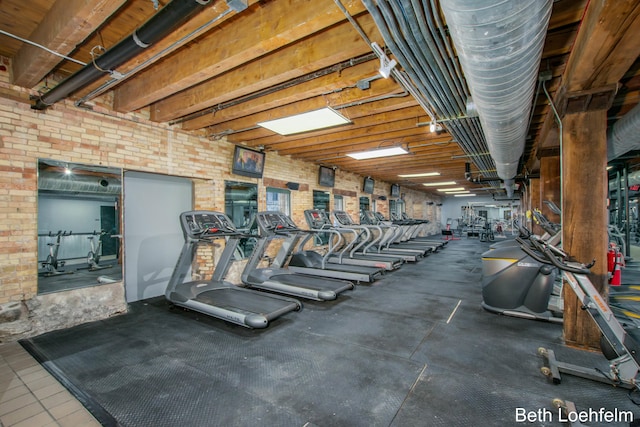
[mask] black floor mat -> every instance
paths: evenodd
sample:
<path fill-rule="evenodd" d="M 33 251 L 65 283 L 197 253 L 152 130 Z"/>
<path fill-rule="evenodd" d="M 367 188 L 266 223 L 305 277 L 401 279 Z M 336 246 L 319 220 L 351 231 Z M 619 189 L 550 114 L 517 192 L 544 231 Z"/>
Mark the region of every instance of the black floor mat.
<path fill-rule="evenodd" d="M 546 409 L 553 411 L 553 419 L 526 425 L 561 425 L 551 401 L 555 396 L 575 401 L 579 409 L 604 407 L 640 413 L 623 390 L 571 377 L 554 387 L 539 371 L 543 361 L 535 352 L 540 345 L 556 349 L 559 357 L 573 356 L 588 363 L 603 363 L 599 354 L 575 354 L 561 346 L 562 326 L 495 315 L 480 309 L 481 254 L 487 249 L 487 244 L 471 239 L 450 242 L 445 249 L 415 264 L 407 265 L 370 285 L 363 285 L 331 302 L 307 302 L 302 312 L 286 314 L 263 330 L 250 330 L 193 312 L 170 311 L 162 297 L 132 304 L 128 314 L 40 336 L 24 342 L 81 400 L 105 425 L 142 426 L 254 426 L 399 426 L 428 425 L 459 426 L 478 425 L 487 426 L 524 425 L 516 420 L 516 410 L 536 411 Z"/>

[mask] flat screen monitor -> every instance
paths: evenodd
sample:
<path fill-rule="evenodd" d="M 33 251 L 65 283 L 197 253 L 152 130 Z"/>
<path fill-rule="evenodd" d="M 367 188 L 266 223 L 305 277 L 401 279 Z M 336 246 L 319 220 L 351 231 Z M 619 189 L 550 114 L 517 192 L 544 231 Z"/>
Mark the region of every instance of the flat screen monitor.
<path fill-rule="evenodd" d="M 374 186 L 375 182 L 373 178 L 369 177 L 364 178 L 363 188 L 363 192 L 369 194 L 373 194 L 374 190 Z"/>
<path fill-rule="evenodd" d="M 335 170 L 332 168 L 324 166 L 320 166 L 319 173 L 318 182 L 320 186 L 330 187 L 334 187 L 335 183 Z"/>
<path fill-rule="evenodd" d="M 263 174 L 265 157 L 265 153 L 240 146 L 235 146 L 233 158 L 232 171 L 235 174 L 249 177 L 262 178 Z"/>
<path fill-rule="evenodd" d="M 391 187 L 390 192 L 390 196 L 393 198 L 399 198 L 400 196 L 400 185 L 398 184 L 392 184 Z"/>

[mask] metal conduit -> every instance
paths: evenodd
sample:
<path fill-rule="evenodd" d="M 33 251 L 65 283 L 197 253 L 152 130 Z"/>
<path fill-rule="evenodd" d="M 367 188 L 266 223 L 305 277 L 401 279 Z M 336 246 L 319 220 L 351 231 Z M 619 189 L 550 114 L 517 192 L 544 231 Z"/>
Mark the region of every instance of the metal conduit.
<path fill-rule="evenodd" d="M 38 110 L 42 110 L 94 82 L 116 67 L 139 54 L 149 46 L 165 37 L 185 22 L 193 15 L 205 7 L 212 0 L 173 0 L 129 36 L 114 46 L 102 55 L 59 84 L 53 89 L 37 98 L 32 108 Z"/>
<path fill-rule="evenodd" d="M 410 0 L 392 0 L 384 1 L 362 0 L 376 23 L 387 45 L 425 99 L 429 102 L 437 116 L 446 119 L 441 124 L 445 127 L 466 154 L 470 156 L 479 170 L 488 171 L 496 170 L 492 160 L 489 156 L 471 156 L 475 153 L 488 151 L 478 118 L 467 118 L 464 110 L 469 92 L 462 80 L 459 68 L 449 53 L 453 51 L 447 38 L 443 37 L 442 26 L 433 9 L 429 7 L 426 1 Z M 497 177 L 494 173 L 488 172 L 483 175 L 489 177 Z"/>
<path fill-rule="evenodd" d="M 523 153 L 528 122 L 544 41 L 552 7 L 552 0 L 542 0 L 530 2 L 516 2 L 500 0 L 447 0 L 441 5 L 468 84 L 479 114 L 489 150 L 495 162 L 498 176 L 504 180 L 508 195 L 517 172 L 519 159 Z"/>

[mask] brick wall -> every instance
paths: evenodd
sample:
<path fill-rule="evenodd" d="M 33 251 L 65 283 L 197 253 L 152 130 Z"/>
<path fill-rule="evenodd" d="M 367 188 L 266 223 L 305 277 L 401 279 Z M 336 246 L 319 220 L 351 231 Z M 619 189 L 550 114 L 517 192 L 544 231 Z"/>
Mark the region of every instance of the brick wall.
<path fill-rule="evenodd" d="M 44 301 L 48 304 L 64 304 L 64 298 L 37 297 L 37 160 L 43 158 L 188 177 L 194 180 L 195 208 L 224 211 L 224 181 L 228 179 L 259 183 L 259 210 L 266 209 L 265 184 L 259 180 L 231 175 L 230 169 L 233 146 L 223 141 L 210 141 L 203 137 L 149 122 L 144 116 L 112 113 L 98 106 L 93 111 L 77 108 L 69 101 L 61 102 L 42 112 L 30 109 L 29 93 L 8 83 L 7 71 L 0 71 L 0 305 L 19 302 L 29 307 L 41 307 Z M 318 166 L 267 152 L 264 176 L 267 183 L 298 182 L 301 190 L 291 192 L 293 217 L 298 224 L 305 224 L 302 212 L 312 206 L 312 189 L 328 190 L 317 185 Z M 345 207 L 353 216 L 357 214 L 362 177 L 338 170 L 335 191 L 358 196 L 345 198 Z M 105 305 L 102 296 L 123 300 L 115 301 L 111 311 L 95 310 L 101 318 L 124 310 L 124 292 L 114 292 L 113 286 L 95 286 L 94 292 L 104 294 L 98 298 L 68 298 L 81 291 L 66 291 L 68 299 L 91 305 L 93 300 Z M 423 217 L 428 213 L 422 208 L 430 196 L 419 192 L 405 191 L 409 215 Z M 50 326 L 42 319 L 31 319 L 22 335 L 33 335 L 54 328 L 95 319 L 74 319 L 69 322 L 59 322 Z M 377 183 L 377 195 L 388 195 L 389 183 Z M 63 308 L 54 311 L 63 317 L 65 312 Z M 84 311 L 90 313 L 93 308 L 84 306 Z"/>

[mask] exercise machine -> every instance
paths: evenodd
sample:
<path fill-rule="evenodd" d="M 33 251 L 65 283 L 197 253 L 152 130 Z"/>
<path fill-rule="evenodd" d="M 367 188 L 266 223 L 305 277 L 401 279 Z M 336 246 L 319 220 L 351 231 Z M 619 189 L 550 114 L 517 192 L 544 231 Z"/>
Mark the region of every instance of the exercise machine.
<path fill-rule="evenodd" d="M 271 213 L 270 219 L 272 228 L 260 230 L 262 234 L 278 233 L 287 237 L 280 249 L 283 253 L 277 256 L 282 259 L 289 259 L 287 267 L 292 271 L 297 273 L 352 281 L 356 283 L 371 283 L 381 276 L 385 270 L 383 266 L 369 266 L 342 264 L 331 262 L 331 258 L 337 248 L 343 246 L 345 240 L 343 235 L 337 231 L 332 229 L 321 230 L 317 229 L 305 230 L 298 228 L 291 218 L 282 212 Z M 313 237 L 326 232 L 332 233 L 333 238 L 329 239 L 326 252 L 324 256 L 315 250 L 305 249 Z"/>
<path fill-rule="evenodd" d="M 370 231 L 370 238 L 360 250 L 364 254 L 368 256 L 372 255 L 400 257 L 407 262 L 415 262 L 423 257 L 423 253 L 419 251 L 395 251 L 384 247 L 383 243 L 393 237 L 394 231 L 389 227 L 383 227 L 379 225 L 368 225 L 362 224 L 359 226 L 367 227 Z M 336 210 L 332 213 L 340 228 L 352 228 L 357 225 L 353 221 L 349 214 L 344 211 Z"/>
<path fill-rule="evenodd" d="M 495 237 L 491 222 L 487 220 L 484 225 L 481 231 L 480 230 L 479 240 L 482 242 L 488 242 L 486 241 L 493 242 L 495 239 Z"/>
<path fill-rule="evenodd" d="M 380 212 L 373 213 L 381 224 L 388 223 L 399 226 L 402 231 L 396 238 L 393 244 L 398 244 L 411 247 L 427 248 L 427 253 L 436 252 L 447 245 L 449 241 L 435 240 L 419 234 L 426 234 L 426 228 L 430 221 L 426 219 L 415 219 L 408 217 L 404 212 L 400 218 L 395 214 L 391 215 L 390 219 L 386 219 Z"/>
<path fill-rule="evenodd" d="M 385 232 L 382 240 L 377 243 L 385 252 L 389 250 L 419 254 L 420 257 L 424 257 L 433 250 L 433 246 L 417 246 L 406 242 L 405 234 L 408 230 L 400 225 L 394 224 L 390 221 L 381 221 L 371 210 L 365 210 L 361 212 L 361 224 L 381 227 Z"/>
<path fill-rule="evenodd" d="M 482 307 L 487 311 L 510 316 L 561 323 L 563 302 L 558 289 L 554 292 L 556 287 L 557 269 L 548 263 L 540 262 L 527 251 L 527 242 L 517 237 L 517 245 L 503 245 L 482 254 Z"/>
<path fill-rule="evenodd" d="M 305 218 L 310 229 L 320 232 L 327 230 L 334 230 L 338 232 L 342 238 L 343 243 L 341 247 L 335 249 L 327 258 L 327 262 L 348 265 L 356 265 L 379 268 L 383 268 L 387 271 L 391 271 L 397 269 L 405 262 L 401 257 L 379 256 L 368 256 L 358 252 L 370 238 L 371 232 L 367 227 L 355 225 L 349 228 L 344 227 L 340 228 L 333 227 L 328 216 L 324 211 L 317 209 L 304 210 Z"/>
<path fill-rule="evenodd" d="M 532 239 L 535 249 L 531 251 L 533 256 L 541 262 L 546 262 L 563 272 L 563 277 L 575 293 L 582 307 L 590 316 L 598 327 L 602 334 L 601 347 L 602 352 L 609 362 L 609 372 L 604 372 L 598 369 L 585 367 L 574 364 L 558 361 L 553 350 L 540 347 L 537 353 L 546 359 L 547 365 L 541 369 L 542 373 L 549 377 L 556 384 L 561 384 L 561 373 L 567 374 L 635 390 L 639 388 L 638 377 L 640 370 L 640 346 L 638 340 L 638 330 L 634 328 L 629 330 L 623 327 L 609 307 L 606 300 L 602 297 L 588 278 L 590 265 L 565 261 L 569 257 L 562 251 L 536 239 Z"/>
<path fill-rule="evenodd" d="M 102 238 L 107 234 L 104 230 L 99 233 L 98 234 L 95 230 L 92 235 L 88 237 L 90 244 L 91 248 L 87 255 L 87 263 L 89 271 L 95 271 L 103 269 L 112 267 L 112 265 L 105 265 L 103 266 L 99 265 L 102 249 Z M 97 235 L 98 242 L 97 246 L 93 243 Z"/>
<path fill-rule="evenodd" d="M 212 211 L 187 211 L 179 216 L 185 242 L 165 292 L 165 297 L 171 304 L 195 311 L 249 328 L 266 328 L 270 321 L 289 312 L 300 310 L 303 304 L 294 299 L 247 289 L 235 285 L 224 280 L 234 257 L 239 241 L 243 236 L 224 213 Z M 217 240 L 225 240 L 226 244 L 209 280 L 190 280 L 199 274 L 193 267 L 199 256 L 198 249 L 203 246 L 215 247 Z M 211 258 L 204 258 L 209 263 Z"/>
<path fill-rule="evenodd" d="M 260 235 L 242 274 L 242 281 L 249 287 L 276 292 L 303 298 L 321 301 L 334 300 L 341 292 L 354 289 L 355 285 L 350 281 L 324 277 L 320 277 L 296 273 L 287 268 L 289 249 L 279 250 L 276 255 L 267 254 L 271 242 L 278 239 L 282 240 L 282 246 L 288 246 L 289 233 L 279 233 L 279 225 L 282 225 L 282 217 L 279 212 L 258 212 L 254 220 Z"/>
<path fill-rule="evenodd" d="M 55 240 L 47 243 L 49 249 L 49 253 L 46 259 L 42 264 L 42 268 L 44 269 L 44 276 L 48 277 L 51 276 L 65 274 L 72 274 L 74 271 L 66 271 L 62 269 L 65 265 L 65 260 L 58 260 L 58 255 L 62 237 L 71 235 L 72 231 L 65 231 L 59 230 L 55 235 L 50 231 L 48 235 L 50 237 L 55 237 Z"/>

